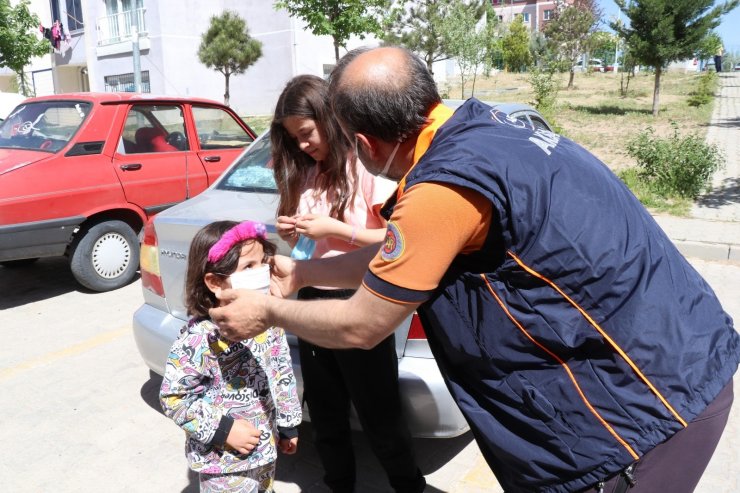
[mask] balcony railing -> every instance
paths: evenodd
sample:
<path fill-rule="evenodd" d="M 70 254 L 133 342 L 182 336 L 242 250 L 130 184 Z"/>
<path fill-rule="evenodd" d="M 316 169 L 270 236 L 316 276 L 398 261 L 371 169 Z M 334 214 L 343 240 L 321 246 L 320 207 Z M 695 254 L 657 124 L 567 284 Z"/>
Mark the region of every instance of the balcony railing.
<path fill-rule="evenodd" d="M 136 26 L 140 36 L 147 34 L 145 19 L 145 9 L 141 8 L 101 17 L 97 21 L 98 46 L 106 46 L 131 40 L 134 26 Z"/>

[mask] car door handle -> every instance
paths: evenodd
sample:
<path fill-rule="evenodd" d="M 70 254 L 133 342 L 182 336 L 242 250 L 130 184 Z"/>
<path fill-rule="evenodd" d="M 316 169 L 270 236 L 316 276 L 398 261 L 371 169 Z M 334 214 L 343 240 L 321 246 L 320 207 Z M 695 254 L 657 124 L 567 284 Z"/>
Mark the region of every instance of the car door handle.
<path fill-rule="evenodd" d="M 218 162 L 221 160 L 220 156 L 207 156 L 203 158 L 205 162 Z"/>
<path fill-rule="evenodd" d="M 121 164 L 120 169 L 124 171 L 129 171 L 138 170 L 142 168 L 142 164 L 136 163 L 134 164 L 128 164 L 122 165 Z"/>

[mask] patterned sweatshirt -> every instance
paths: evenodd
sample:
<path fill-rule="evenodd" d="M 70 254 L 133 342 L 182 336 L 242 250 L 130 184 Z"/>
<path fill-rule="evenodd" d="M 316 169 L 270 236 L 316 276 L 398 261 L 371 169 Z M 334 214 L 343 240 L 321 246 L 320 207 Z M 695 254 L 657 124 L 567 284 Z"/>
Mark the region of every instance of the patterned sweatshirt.
<path fill-rule="evenodd" d="M 191 470 L 208 474 L 221 474 L 247 470 L 273 463 L 277 457 L 278 433 L 288 437 L 297 435 L 296 428 L 302 421 L 301 403 L 298 397 L 289 349 L 284 331 L 273 327 L 255 338 L 233 343 L 220 338 L 216 324 L 207 319 L 192 319 L 170 349 L 160 393 L 160 402 L 165 414 L 176 422 L 187 433 L 186 454 Z M 242 455 L 224 444 L 234 419 L 247 419 L 262 432 L 257 446 L 250 454 Z"/>

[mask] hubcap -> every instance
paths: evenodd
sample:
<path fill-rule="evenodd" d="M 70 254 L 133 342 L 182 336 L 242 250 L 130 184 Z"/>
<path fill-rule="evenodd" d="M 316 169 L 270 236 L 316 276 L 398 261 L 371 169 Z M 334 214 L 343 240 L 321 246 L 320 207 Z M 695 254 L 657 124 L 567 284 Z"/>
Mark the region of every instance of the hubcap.
<path fill-rule="evenodd" d="M 111 232 L 104 235 L 97 240 L 94 245 L 92 251 L 92 264 L 96 273 L 102 277 L 108 279 L 112 279 L 121 275 L 126 269 L 130 263 L 131 259 L 131 248 L 123 235 Z"/>

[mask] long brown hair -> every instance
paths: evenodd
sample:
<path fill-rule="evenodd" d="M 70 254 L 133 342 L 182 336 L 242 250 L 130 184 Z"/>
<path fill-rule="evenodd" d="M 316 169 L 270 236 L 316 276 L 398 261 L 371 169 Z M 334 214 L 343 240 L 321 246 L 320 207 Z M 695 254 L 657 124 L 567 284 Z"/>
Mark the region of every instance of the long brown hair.
<path fill-rule="evenodd" d="M 256 241 L 262 244 L 265 257 L 275 255 L 276 245 L 269 241 L 258 238 L 242 241 L 233 245 L 220 261 L 214 262 L 208 261 L 208 253 L 210 249 L 223 235 L 227 231 L 240 223 L 233 221 L 216 221 L 201 228 L 194 237 L 189 249 L 186 282 L 185 306 L 189 315 L 195 317 L 209 317 L 209 309 L 218 307 L 218 301 L 214 293 L 210 291 L 205 283 L 204 278 L 207 273 L 213 273 L 221 275 L 229 275 L 236 270 L 243 245 L 248 242 Z"/>
<path fill-rule="evenodd" d="M 280 195 L 278 215 L 292 216 L 296 213 L 307 177 L 315 165 L 319 164 L 318 176 L 316 188 L 317 193 L 327 192 L 327 201 L 331 204 L 330 216 L 343 222 L 345 210 L 351 205 L 357 186 L 357 174 L 355 166 L 350 166 L 350 177 L 347 171 L 347 158 L 357 159 L 350 150 L 351 146 L 342 132 L 329 104 L 328 83 L 319 77 L 310 75 L 299 75 L 289 81 L 278 99 L 271 127 L 272 158 L 275 177 Z M 296 142 L 288 133 L 282 124 L 283 119 L 291 116 L 305 117 L 313 120 L 323 131 L 328 144 L 329 154 L 323 162 L 317 163 L 312 157 L 300 150 Z"/>

